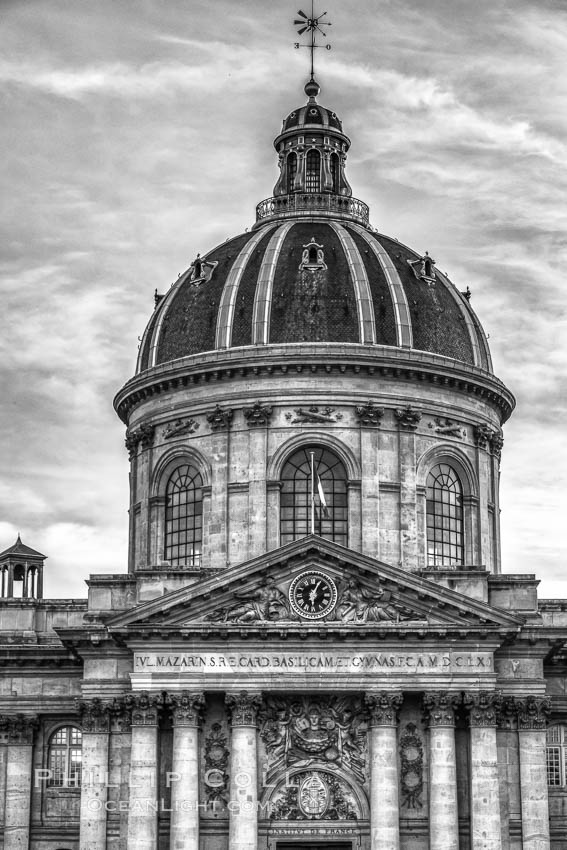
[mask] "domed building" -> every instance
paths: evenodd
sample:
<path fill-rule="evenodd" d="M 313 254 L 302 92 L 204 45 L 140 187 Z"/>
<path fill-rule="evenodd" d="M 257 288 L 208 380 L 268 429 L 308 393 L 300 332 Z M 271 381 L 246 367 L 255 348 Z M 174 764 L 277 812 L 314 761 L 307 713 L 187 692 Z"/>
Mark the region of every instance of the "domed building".
<path fill-rule="evenodd" d="M 4 848 L 118 850 L 541 850 L 564 847 L 567 837 L 566 604 L 538 601 L 536 576 L 501 574 L 499 472 L 503 425 L 514 410 L 514 397 L 495 375 L 485 334 L 465 293 L 446 277 L 427 251 L 415 251 L 370 226 L 368 206 L 354 197 L 345 172 L 350 141 L 337 114 L 319 103 L 319 86 L 312 78 L 305 87 L 307 101 L 287 116 L 274 143 L 280 172 L 271 197 L 258 203 L 252 228 L 199 256 L 157 303 L 141 341 L 135 374 L 115 396 L 131 461 L 128 573 L 91 575 L 88 600 L 42 600 L 43 555 L 19 542 L 1 554 L 2 762 L 0 793 Z"/>

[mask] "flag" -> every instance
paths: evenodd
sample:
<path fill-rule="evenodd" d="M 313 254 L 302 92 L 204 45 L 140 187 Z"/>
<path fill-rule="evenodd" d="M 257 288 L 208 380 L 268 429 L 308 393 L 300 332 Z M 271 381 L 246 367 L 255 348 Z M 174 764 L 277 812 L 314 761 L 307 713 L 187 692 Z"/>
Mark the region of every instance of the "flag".
<path fill-rule="evenodd" d="M 320 501 L 322 508 L 324 518 L 329 518 L 330 514 L 328 508 L 324 492 L 321 480 L 317 471 L 317 488 Z"/>

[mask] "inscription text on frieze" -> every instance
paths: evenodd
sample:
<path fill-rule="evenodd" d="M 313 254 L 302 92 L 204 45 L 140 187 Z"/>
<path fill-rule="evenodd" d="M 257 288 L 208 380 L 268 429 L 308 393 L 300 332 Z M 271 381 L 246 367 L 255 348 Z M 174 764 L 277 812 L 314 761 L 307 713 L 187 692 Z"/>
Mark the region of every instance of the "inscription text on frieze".
<path fill-rule="evenodd" d="M 358 674 L 381 672 L 386 674 L 445 673 L 493 673 L 492 652 L 368 652 L 364 653 L 335 652 L 237 652 L 174 653 L 136 652 L 134 658 L 134 669 L 136 673 L 186 672 L 218 675 L 238 671 L 273 673 L 279 675 L 303 673 Z"/>

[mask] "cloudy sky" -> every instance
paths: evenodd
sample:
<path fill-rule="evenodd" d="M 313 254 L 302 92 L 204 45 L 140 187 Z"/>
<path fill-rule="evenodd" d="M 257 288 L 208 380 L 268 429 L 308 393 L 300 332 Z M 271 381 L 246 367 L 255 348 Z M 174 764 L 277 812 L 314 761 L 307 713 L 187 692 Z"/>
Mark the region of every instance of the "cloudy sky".
<path fill-rule="evenodd" d="M 12 544 L 19 530 L 25 542 L 48 555 L 47 596 L 83 595 L 89 572 L 121 572 L 126 564 L 128 463 L 123 444 L 124 429 L 112 410 L 112 396 L 133 373 L 138 339 L 153 308 L 153 289 L 164 291 L 196 255 L 253 224 L 255 203 L 271 194 L 277 171 L 272 142 L 285 114 L 302 103 L 308 52 L 293 49 L 296 0 L 1 0 L 0 101 L 1 192 L 0 283 L 4 319 L 0 347 L 2 457 L 0 465 L 0 550 Z M 566 378 L 567 226 L 567 5 L 557 0 L 327 0 L 333 50 L 319 52 L 320 101 L 338 111 L 353 142 L 347 170 L 355 195 L 370 204 L 372 225 L 421 251 L 427 249 L 461 289 L 471 286 L 474 306 L 489 335 L 496 371 L 517 396 L 518 408 L 505 429 L 501 493 L 504 571 L 538 573 L 543 597 L 567 597 L 564 532 L 567 516 Z"/>

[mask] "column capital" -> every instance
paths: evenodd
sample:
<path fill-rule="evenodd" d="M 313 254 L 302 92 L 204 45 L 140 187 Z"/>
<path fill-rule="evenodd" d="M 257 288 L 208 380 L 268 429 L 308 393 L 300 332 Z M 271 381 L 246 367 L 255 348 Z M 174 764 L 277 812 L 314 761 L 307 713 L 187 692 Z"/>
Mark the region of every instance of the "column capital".
<path fill-rule="evenodd" d="M 7 735 L 7 743 L 14 745 L 32 745 L 34 732 L 39 727 L 39 721 L 37 716 L 31 715 L 18 714 L 11 716 L 0 715 L 0 730 L 4 731 Z"/>
<path fill-rule="evenodd" d="M 469 723 L 471 727 L 495 727 L 498 725 L 503 701 L 502 691 L 480 691 L 478 692 L 465 692 L 463 701 L 464 705 L 469 711 Z"/>
<path fill-rule="evenodd" d="M 455 726 L 455 709 L 461 704 L 461 697 L 459 693 L 451 692 L 426 692 L 423 696 L 424 719 L 430 727 Z"/>
<path fill-rule="evenodd" d="M 121 733 L 130 731 L 131 719 L 131 707 L 127 702 L 126 697 L 117 697 L 112 702 L 110 706 L 110 731 L 114 733 Z"/>
<path fill-rule="evenodd" d="M 365 703 L 370 713 L 370 726 L 397 726 L 398 720 L 398 712 L 403 702 L 403 694 L 400 692 L 378 691 L 380 692 L 366 692 L 364 699 Z"/>
<path fill-rule="evenodd" d="M 158 723 L 160 710 L 163 705 L 163 696 L 160 694 L 153 694 L 144 691 L 134 694 L 129 694 L 125 699 L 126 706 L 131 710 L 131 722 L 132 726 L 157 726 Z"/>
<path fill-rule="evenodd" d="M 518 731 L 545 730 L 547 725 L 547 719 L 551 711 L 551 697 L 538 697 L 531 695 L 515 698 L 515 703 L 518 719 Z"/>
<path fill-rule="evenodd" d="M 171 709 L 173 726 L 188 726 L 195 727 L 199 726 L 201 717 L 201 712 L 205 704 L 205 699 L 203 693 L 199 692 L 192 693 L 185 691 L 180 691 L 182 692 L 167 694 L 167 704 Z"/>
<path fill-rule="evenodd" d="M 76 700 L 76 705 L 81 717 L 81 725 L 83 733 L 108 733 L 110 722 L 109 713 L 111 707 L 109 703 L 105 703 L 99 698 L 94 698 L 90 700 Z"/>
<path fill-rule="evenodd" d="M 246 691 L 242 691 L 237 693 L 227 693 L 225 696 L 225 702 L 230 713 L 232 726 L 255 726 L 258 709 L 262 703 L 262 696 L 258 693 L 250 693 Z"/>

